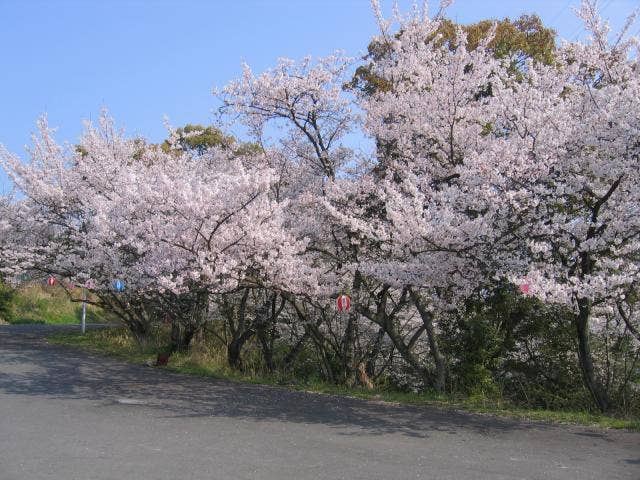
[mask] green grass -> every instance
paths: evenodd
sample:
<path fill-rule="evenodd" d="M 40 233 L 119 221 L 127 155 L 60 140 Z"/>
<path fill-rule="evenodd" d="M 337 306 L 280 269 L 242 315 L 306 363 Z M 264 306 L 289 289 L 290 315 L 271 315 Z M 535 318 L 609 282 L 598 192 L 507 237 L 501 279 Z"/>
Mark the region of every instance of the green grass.
<path fill-rule="evenodd" d="M 20 287 L 13 292 L 4 319 L 7 323 L 16 324 L 76 324 L 80 322 L 82 307 L 80 302 L 72 302 L 62 288 L 58 286 L 51 287 L 38 284 L 29 284 Z M 111 321 L 103 311 L 97 307 L 88 304 L 87 309 L 87 323 L 103 323 Z M 73 292 L 75 297 L 80 298 L 81 292 L 78 290 Z"/>
<path fill-rule="evenodd" d="M 134 363 L 140 363 L 155 357 L 158 347 L 152 343 L 144 347 L 140 346 L 125 329 L 116 328 L 114 329 L 108 329 L 92 330 L 83 335 L 77 332 L 56 334 L 48 338 L 49 343 L 71 346 L 93 353 L 116 357 Z"/>
<path fill-rule="evenodd" d="M 318 380 L 302 381 L 282 375 L 266 375 L 256 371 L 239 372 L 228 367 L 224 352 L 204 347 L 197 347 L 187 354 L 173 354 L 166 369 L 178 373 L 223 379 L 238 382 L 268 385 L 278 385 L 294 390 L 351 397 L 400 404 L 421 405 L 533 421 L 594 426 L 603 428 L 626 429 L 640 431 L 640 418 L 620 418 L 577 411 L 555 411 L 540 409 L 525 409 L 516 407 L 504 400 L 487 398 L 480 395 L 474 396 L 465 396 L 439 395 L 432 393 L 411 393 L 382 389 L 367 390 L 331 384 Z M 133 363 L 151 363 L 164 345 L 160 334 L 146 346 L 139 346 L 125 329 L 106 329 L 89 332 L 83 336 L 77 333 L 68 333 L 56 335 L 49 338 L 51 343 L 77 347 L 93 353 L 110 355 Z"/>

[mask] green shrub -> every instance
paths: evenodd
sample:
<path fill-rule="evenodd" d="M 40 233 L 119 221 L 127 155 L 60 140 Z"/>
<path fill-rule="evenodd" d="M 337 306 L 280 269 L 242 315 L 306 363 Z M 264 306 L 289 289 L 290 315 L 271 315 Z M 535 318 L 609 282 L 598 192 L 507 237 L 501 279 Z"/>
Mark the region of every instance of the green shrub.
<path fill-rule="evenodd" d="M 14 290 L 3 282 L 0 282 L 0 323 L 5 322 L 10 322 L 12 317 L 11 316 L 11 306 L 14 295 Z"/>

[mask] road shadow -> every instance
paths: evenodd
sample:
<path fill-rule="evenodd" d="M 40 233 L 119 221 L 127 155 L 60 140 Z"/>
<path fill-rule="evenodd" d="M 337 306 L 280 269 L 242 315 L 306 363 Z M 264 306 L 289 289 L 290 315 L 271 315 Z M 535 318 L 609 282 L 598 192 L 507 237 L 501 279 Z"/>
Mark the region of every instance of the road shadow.
<path fill-rule="evenodd" d="M 531 423 L 428 407 L 399 405 L 334 396 L 291 391 L 283 388 L 235 383 L 221 380 L 175 374 L 155 368 L 128 364 L 109 358 L 93 355 L 71 348 L 47 344 L 43 337 L 60 330 L 49 326 L 31 326 L 0 326 L 0 392 L 9 395 L 38 396 L 51 398 L 92 400 L 108 406 L 120 404 L 125 408 L 152 408 L 161 417 L 223 417 L 249 419 L 256 422 L 277 421 L 305 424 L 319 424 L 339 428 L 342 435 L 374 435 L 397 434 L 412 437 L 425 438 L 436 431 L 455 435 L 470 431 L 480 435 L 497 436 L 508 433 L 544 430 L 557 427 L 539 423 Z"/>

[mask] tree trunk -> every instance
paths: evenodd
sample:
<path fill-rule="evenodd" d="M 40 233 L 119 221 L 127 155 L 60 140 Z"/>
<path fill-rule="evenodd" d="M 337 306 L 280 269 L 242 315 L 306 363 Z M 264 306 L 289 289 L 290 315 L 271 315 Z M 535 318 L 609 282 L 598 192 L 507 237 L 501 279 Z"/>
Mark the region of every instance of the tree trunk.
<path fill-rule="evenodd" d="M 243 347 L 246 343 L 256 332 L 252 329 L 248 329 L 242 333 L 239 337 L 233 339 L 230 343 L 227 349 L 227 355 L 229 364 L 232 368 L 237 369 L 241 369 L 242 367 L 241 352 Z"/>
<path fill-rule="evenodd" d="M 306 329 L 305 332 L 302 336 L 290 350 L 287 354 L 284 359 L 284 364 L 286 368 L 291 366 L 298 355 L 302 350 L 305 344 L 309 337 L 309 333 Z"/>
<path fill-rule="evenodd" d="M 356 344 L 358 333 L 357 329 L 359 313 L 356 307 L 360 302 L 360 292 L 362 281 L 361 273 L 355 271 L 352 287 L 352 307 L 348 314 L 347 323 L 342 341 L 341 357 L 342 363 L 342 371 L 341 373 L 344 383 L 349 386 L 353 386 L 356 381 L 357 370 L 356 351 Z"/>
<path fill-rule="evenodd" d="M 419 295 L 412 291 L 411 292 L 411 296 L 419 312 L 425 328 L 430 348 L 430 352 L 436 367 L 436 377 L 434 387 L 438 393 L 444 392 L 446 377 L 446 362 L 440 351 L 434 326 L 431 312 L 428 311 L 422 301 Z"/>
<path fill-rule="evenodd" d="M 578 299 L 578 306 L 579 311 L 575 319 L 578 341 L 578 355 L 583 378 L 585 385 L 591 394 L 600 411 L 604 413 L 608 411 L 610 405 L 608 396 L 595 374 L 592 356 L 589 343 L 589 319 L 591 311 L 591 305 L 589 300 L 585 299 Z"/>
<path fill-rule="evenodd" d="M 273 358 L 274 354 L 274 344 L 277 334 L 276 326 L 278 318 L 285 305 L 285 299 L 281 297 L 280 306 L 277 305 L 278 295 L 274 293 L 270 295 L 269 299 L 265 303 L 256 317 L 256 325 L 257 335 L 260 342 L 266 368 L 270 372 L 275 371 L 275 366 Z"/>
<path fill-rule="evenodd" d="M 434 383 L 431 375 L 428 369 L 422 364 L 418 358 L 405 343 L 393 324 L 393 320 L 389 318 L 385 318 L 385 331 L 404 360 L 423 380 L 427 385 Z"/>
<path fill-rule="evenodd" d="M 150 332 L 146 325 L 137 322 L 135 323 L 129 323 L 129 328 L 135 339 L 138 344 L 143 346 L 148 344 L 151 337 Z"/>
<path fill-rule="evenodd" d="M 370 310 L 363 304 L 357 305 L 359 312 L 381 327 L 387 335 L 403 359 L 413 370 L 417 374 L 421 377 L 426 386 L 434 383 L 431 375 L 428 369 L 422 364 L 417 356 L 413 353 L 412 348 L 417 337 L 413 339 L 407 344 L 395 325 L 394 320 L 397 311 L 388 314 L 386 308 L 388 293 L 388 286 L 380 294 L 377 303 L 375 313 Z M 406 291 L 404 291 L 401 299 L 398 305 L 405 304 Z"/>
<path fill-rule="evenodd" d="M 270 336 L 264 327 L 258 329 L 257 335 L 260 342 L 264 361 L 268 372 L 273 372 L 275 368 L 273 360 L 273 347 Z"/>
<path fill-rule="evenodd" d="M 376 366 L 376 361 L 380 353 L 383 340 L 385 335 L 384 328 L 380 328 L 377 334 L 370 352 L 369 352 L 366 364 L 366 373 L 368 377 L 373 378 L 376 376 L 375 368 Z"/>
<path fill-rule="evenodd" d="M 171 353 L 178 352 L 184 352 L 188 351 L 190 345 L 194 335 L 197 332 L 189 325 L 181 325 L 179 321 L 175 320 L 172 323 L 169 349 Z"/>

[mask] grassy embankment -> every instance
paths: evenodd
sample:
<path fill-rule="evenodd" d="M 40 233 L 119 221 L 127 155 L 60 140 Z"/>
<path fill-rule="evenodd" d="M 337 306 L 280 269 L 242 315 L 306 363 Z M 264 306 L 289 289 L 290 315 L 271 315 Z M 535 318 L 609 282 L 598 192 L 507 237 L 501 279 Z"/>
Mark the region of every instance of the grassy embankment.
<path fill-rule="evenodd" d="M 64 290 L 59 286 L 50 287 L 39 283 L 33 283 L 24 285 L 8 292 L 9 299 L 6 305 L 5 310 L 0 316 L 0 323 L 21 324 L 76 324 L 80 322 L 82 308 L 81 303 L 70 301 Z M 91 323 L 109 323 L 110 319 L 100 308 L 88 304 L 86 322 Z M 77 298 L 81 298 L 81 291 L 77 289 L 72 294 Z M 8 287 L 0 285 L 4 291 Z"/>
<path fill-rule="evenodd" d="M 341 395 L 371 400 L 417 405 L 425 405 L 535 421 L 598 426 L 604 428 L 631 429 L 640 431 L 640 418 L 619 418 L 576 411 L 555 411 L 540 409 L 524 409 L 516 407 L 503 399 L 480 396 L 448 396 L 425 393 L 419 394 L 380 389 L 369 390 L 339 386 L 316 380 L 301 381 L 294 378 L 277 375 L 266 375 L 250 367 L 243 373 L 228 368 L 224 351 L 196 347 L 188 354 L 175 354 L 171 358 L 167 369 L 175 372 L 257 384 L 278 385 L 295 390 L 303 390 L 317 393 Z M 52 343 L 78 347 L 93 353 L 104 354 L 135 363 L 152 363 L 163 342 L 158 341 L 145 347 L 140 347 L 124 329 L 111 329 L 89 332 L 85 337 L 76 333 L 59 335 L 49 338 Z"/>

